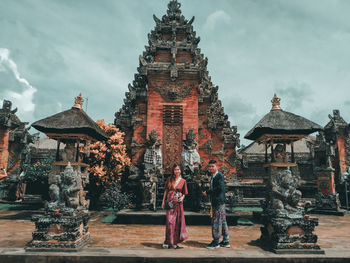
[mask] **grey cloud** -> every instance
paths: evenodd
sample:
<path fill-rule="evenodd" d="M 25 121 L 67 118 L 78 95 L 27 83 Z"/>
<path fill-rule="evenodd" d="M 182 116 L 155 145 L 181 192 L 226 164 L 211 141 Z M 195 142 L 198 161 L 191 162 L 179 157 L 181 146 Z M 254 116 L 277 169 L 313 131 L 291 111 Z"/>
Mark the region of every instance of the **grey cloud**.
<path fill-rule="evenodd" d="M 307 103 L 312 101 L 312 97 L 313 91 L 310 86 L 309 84 L 305 83 L 279 83 L 275 85 L 276 87 L 277 96 L 281 98 L 282 100 L 283 107 L 281 107 L 287 110 L 294 110 L 299 108 L 303 106 L 303 104 Z"/>
<path fill-rule="evenodd" d="M 350 38 L 350 6 L 349 1 L 296 0 L 292 1 L 278 0 L 217 0 L 179 0 L 182 5 L 181 9 L 188 20 L 195 15 L 194 29 L 201 38 L 199 46 L 204 54 L 209 59 L 208 68 L 214 84 L 220 86 L 219 96 L 233 125 L 237 125 L 242 137 L 271 107 L 270 101 L 274 92 L 278 92 L 282 99 L 282 107 L 321 124 L 327 121 L 327 115 L 335 108 L 339 108 L 344 118 L 350 120 L 347 101 L 341 94 L 347 94 L 350 77 L 348 70 L 350 66 L 350 52 L 348 45 Z M 104 119 L 109 122 L 113 122 L 114 114 L 122 105 L 128 82 L 132 82 L 138 65 L 138 57 L 143 51 L 148 42 L 147 35 L 155 26 L 152 15 L 160 17 L 166 13 L 168 0 L 129 1 L 125 0 L 77 0 L 73 1 L 53 0 L 20 1 L 2 0 L 0 11 L 0 47 L 8 48 L 22 75 L 37 89 L 33 101 L 36 106 L 34 116 L 38 119 L 55 113 L 61 104 L 63 110 L 71 107 L 75 96 L 80 92 L 88 99 L 88 113 L 94 119 Z M 215 30 L 206 30 L 206 22 L 211 14 L 222 9 L 230 18 L 215 24 Z M 0 87 L 12 87 L 12 80 L 1 74 L 0 79 Z"/>

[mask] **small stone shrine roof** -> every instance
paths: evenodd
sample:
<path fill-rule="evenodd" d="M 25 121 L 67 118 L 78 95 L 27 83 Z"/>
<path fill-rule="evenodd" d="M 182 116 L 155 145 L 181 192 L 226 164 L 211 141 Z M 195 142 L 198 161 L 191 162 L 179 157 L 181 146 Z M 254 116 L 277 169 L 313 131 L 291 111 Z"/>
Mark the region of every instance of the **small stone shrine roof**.
<path fill-rule="evenodd" d="M 110 137 L 98 126 L 98 124 L 94 121 L 86 114 L 82 108 L 82 99 L 81 94 L 76 97 L 75 104 L 71 109 L 61 112 L 33 123 L 32 126 L 38 130 L 45 133 L 71 134 L 84 134 L 88 135 L 94 139 L 102 141 L 102 140 L 106 140 Z"/>
<path fill-rule="evenodd" d="M 264 134 L 294 134 L 307 135 L 312 133 L 323 129 L 321 126 L 305 118 L 286 111 L 283 111 L 280 106 L 280 100 L 275 94 L 272 100 L 273 105 L 271 111 L 262 118 L 245 136 L 246 139 L 256 140 L 257 139 Z"/>

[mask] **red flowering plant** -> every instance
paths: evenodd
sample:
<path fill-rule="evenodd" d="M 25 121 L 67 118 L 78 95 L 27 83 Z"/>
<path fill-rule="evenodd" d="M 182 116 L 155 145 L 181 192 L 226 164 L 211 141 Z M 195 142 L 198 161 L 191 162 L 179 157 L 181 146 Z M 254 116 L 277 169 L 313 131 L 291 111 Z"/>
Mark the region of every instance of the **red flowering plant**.
<path fill-rule="evenodd" d="M 124 134 L 113 124 L 107 124 L 102 120 L 96 122 L 109 136 L 108 141 L 98 141 L 90 145 L 90 155 L 89 162 L 90 166 L 89 170 L 90 174 L 90 184 L 89 195 L 92 203 L 91 205 L 96 208 L 99 199 L 103 198 L 108 205 L 114 208 L 119 207 L 120 200 L 119 200 L 118 195 L 122 195 L 120 188 L 120 181 L 125 168 L 130 165 L 130 158 L 127 156 L 126 149 L 123 138 Z M 105 196 L 111 192 L 116 193 L 116 188 L 119 189 L 117 194 L 113 197 Z M 118 204 L 114 203 L 118 202 Z"/>

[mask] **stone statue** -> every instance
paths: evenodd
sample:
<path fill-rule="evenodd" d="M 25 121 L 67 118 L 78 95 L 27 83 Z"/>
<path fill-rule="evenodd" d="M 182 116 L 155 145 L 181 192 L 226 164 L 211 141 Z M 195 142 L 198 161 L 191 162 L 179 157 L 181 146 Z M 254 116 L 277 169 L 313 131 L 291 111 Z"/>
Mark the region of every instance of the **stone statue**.
<path fill-rule="evenodd" d="M 279 217 L 303 217 L 303 208 L 299 204 L 302 194 L 297 188 L 299 184 L 299 176 L 293 176 L 289 168 L 281 171 L 275 175 L 272 175 L 269 196 L 267 203 L 266 212 L 274 214 L 274 216 Z"/>
<path fill-rule="evenodd" d="M 64 171 L 60 175 L 60 176 L 52 174 L 49 179 L 49 189 L 50 201 L 47 205 L 48 210 L 53 211 L 58 210 L 64 213 L 73 214 L 75 210 L 84 210 L 88 209 L 89 203 L 85 198 L 85 193 L 83 189 L 82 181 L 79 174 L 72 167 L 69 162 Z"/>
<path fill-rule="evenodd" d="M 332 156 L 334 151 L 329 143 L 326 142 L 325 137 L 323 132 L 319 132 L 316 136 L 316 139 L 314 149 L 315 156 L 314 157 L 315 163 L 315 167 L 318 168 L 327 168 L 331 166 L 330 157 L 331 156 Z"/>
<path fill-rule="evenodd" d="M 75 142 L 73 141 L 68 141 L 62 153 L 62 160 L 68 162 L 74 162 L 75 160 L 75 154 L 76 150 L 75 147 Z"/>
<path fill-rule="evenodd" d="M 65 201 L 66 207 L 68 207 L 76 209 L 80 206 L 82 205 L 80 201 L 80 192 L 82 189 L 82 185 L 81 180 L 78 175 L 76 171 L 75 172 L 69 163 L 65 169 L 63 176 L 62 192 L 64 201 Z"/>
<path fill-rule="evenodd" d="M 277 144 L 274 149 L 274 158 L 276 162 L 288 162 L 288 159 L 286 153 L 286 146 L 282 144 Z"/>
<path fill-rule="evenodd" d="M 162 167 L 162 155 L 160 147 L 161 143 L 159 139 L 158 141 L 158 136 L 159 136 L 155 129 L 153 129 L 149 135 L 149 138 L 147 142 L 147 148 L 144 157 L 144 163 L 145 169 L 146 171 L 150 170 L 154 168 L 158 168 L 161 169 Z"/>
<path fill-rule="evenodd" d="M 149 139 L 147 142 L 148 147 L 146 150 L 144 157 L 144 174 L 146 178 L 146 181 L 143 188 L 144 203 L 150 203 L 151 209 L 156 210 L 156 200 L 157 184 L 159 180 L 163 180 L 162 167 L 162 155 L 160 147 L 161 143 L 158 139 L 158 134 L 154 128 L 149 135 Z"/>
<path fill-rule="evenodd" d="M 201 163 L 200 162 L 200 156 L 196 149 L 197 144 L 196 139 L 195 141 L 196 136 L 193 132 L 193 129 L 190 129 L 188 133 L 186 135 L 186 139 L 183 144 L 184 148 L 181 155 L 181 163 L 183 172 L 186 180 L 192 180 L 196 177 L 198 176 L 200 168 Z"/>
<path fill-rule="evenodd" d="M 60 188 L 61 180 L 59 175 L 54 174 L 50 174 L 48 179 L 49 187 L 49 191 L 50 201 L 47 205 L 48 209 L 50 210 L 54 210 L 60 208 L 58 207 L 63 208 L 64 206 L 63 202 L 61 198 Z"/>

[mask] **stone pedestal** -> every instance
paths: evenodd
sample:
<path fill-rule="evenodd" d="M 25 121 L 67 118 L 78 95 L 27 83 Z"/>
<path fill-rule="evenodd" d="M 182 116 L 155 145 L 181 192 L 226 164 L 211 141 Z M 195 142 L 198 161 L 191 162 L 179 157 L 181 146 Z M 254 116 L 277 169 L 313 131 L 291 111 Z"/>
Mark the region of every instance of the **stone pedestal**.
<path fill-rule="evenodd" d="M 313 234 L 314 229 L 318 224 L 318 218 L 310 218 L 306 217 L 294 218 L 275 218 L 263 217 L 264 225 L 261 229 L 261 236 L 260 241 L 264 243 L 264 244 L 268 244 L 273 251 L 278 254 L 289 254 L 293 253 L 302 254 L 324 254 L 324 252 L 317 244 L 317 235 Z"/>
<path fill-rule="evenodd" d="M 89 215 L 84 212 L 79 212 L 74 215 L 64 215 L 57 210 L 53 213 L 46 213 L 45 215 L 33 216 L 32 221 L 34 221 L 36 230 L 32 234 L 33 240 L 26 246 L 26 251 L 52 251 L 73 252 L 78 251 L 83 248 L 86 244 L 90 242 L 90 234 L 88 231 L 88 225 Z"/>
<path fill-rule="evenodd" d="M 51 173 L 48 180 L 50 185 L 49 191 L 51 202 L 47 203 L 44 215 L 33 216 L 31 221 L 35 222 L 35 230 L 32 235 L 33 239 L 26 247 L 26 251 L 77 251 L 84 247 L 90 240 L 90 235 L 88 231 L 88 225 L 89 217 L 87 208 L 89 203 L 85 199 L 85 194 L 83 187 L 80 170 L 74 170 L 68 161 L 68 164 L 65 168 L 64 172 L 58 175 Z"/>
<path fill-rule="evenodd" d="M 316 207 L 310 213 L 325 214 L 345 216 L 345 210 L 340 209 L 340 203 L 338 195 L 335 190 L 334 175 L 334 169 L 330 167 L 326 168 L 316 168 L 315 170 L 318 180 L 317 179 L 318 192 L 315 197 L 316 201 Z"/>

